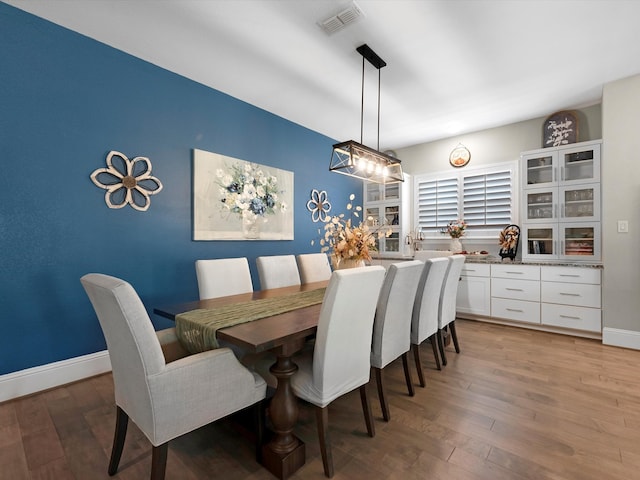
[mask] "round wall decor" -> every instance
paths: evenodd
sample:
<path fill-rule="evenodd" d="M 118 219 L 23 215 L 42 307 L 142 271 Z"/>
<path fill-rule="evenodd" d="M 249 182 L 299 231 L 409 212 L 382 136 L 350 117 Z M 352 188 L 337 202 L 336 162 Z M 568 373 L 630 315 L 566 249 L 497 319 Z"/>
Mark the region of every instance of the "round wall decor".
<path fill-rule="evenodd" d="M 450 164 L 454 167 L 463 167 L 469 163 L 471 156 L 470 152 L 463 144 L 458 144 L 451 152 L 449 158 Z"/>

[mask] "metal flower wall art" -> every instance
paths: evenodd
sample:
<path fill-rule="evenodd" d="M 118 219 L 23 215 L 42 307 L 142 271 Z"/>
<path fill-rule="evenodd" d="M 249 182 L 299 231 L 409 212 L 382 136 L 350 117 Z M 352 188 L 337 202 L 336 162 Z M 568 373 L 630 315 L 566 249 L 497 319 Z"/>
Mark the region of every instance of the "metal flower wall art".
<path fill-rule="evenodd" d="M 331 205 L 328 199 L 327 192 L 314 189 L 311 192 L 311 199 L 307 203 L 307 208 L 311 213 L 313 222 L 325 222 L 329 216 L 328 214 L 331 210 Z"/>
<path fill-rule="evenodd" d="M 162 190 L 163 186 L 159 179 L 151 175 L 152 167 L 150 160 L 145 157 L 136 157 L 131 161 L 122 153 L 115 151 L 110 151 L 106 159 L 107 168 L 101 168 L 94 171 L 90 177 L 95 185 L 105 190 L 105 201 L 108 207 L 114 209 L 122 208 L 128 205 L 139 211 L 147 211 L 150 206 L 150 196 L 158 193 Z"/>

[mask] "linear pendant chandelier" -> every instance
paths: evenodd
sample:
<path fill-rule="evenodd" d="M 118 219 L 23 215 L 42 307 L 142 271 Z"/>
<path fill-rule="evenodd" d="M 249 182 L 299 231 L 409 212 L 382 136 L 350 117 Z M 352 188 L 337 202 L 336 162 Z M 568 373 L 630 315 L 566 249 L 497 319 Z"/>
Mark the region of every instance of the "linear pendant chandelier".
<path fill-rule="evenodd" d="M 351 140 L 333 145 L 333 150 L 329 170 L 335 172 L 377 183 L 395 183 L 404 181 L 402 169 L 400 160 L 379 151 L 380 107 L 380 69 L 387 64 L 365 43 L 356 49 L 362 56 L 362 89 L 361 112 L 361 134 L 360 143 Z M 378 141 L 377 150 L 366 146 L 362 144 L 363 130 L 365 58 L 378 70 Z"/>

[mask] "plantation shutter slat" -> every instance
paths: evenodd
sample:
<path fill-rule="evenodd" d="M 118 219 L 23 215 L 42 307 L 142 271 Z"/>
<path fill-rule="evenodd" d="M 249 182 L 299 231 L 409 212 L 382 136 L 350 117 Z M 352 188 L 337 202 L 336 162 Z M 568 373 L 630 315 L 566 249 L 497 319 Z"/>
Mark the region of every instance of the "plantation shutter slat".
<path fill-rule="evenodd" d="M 457 218 L 458 212 L 458 182 L 456 178 L 445 179 L 426 181 L 419 181 L 416 186 L 417 192 L 417 204 L 418 216 L 417 227 L 425 230 L 442 228 L 447 225 L 450 220 Z"/>
<path fill-rule="evenodd" d="M 499 227 L 510 223 L 512 218 L 511 203 L 512 190 L 511 185 L 511 172 L 508 170 L 491 173 L 467 176 L 463 178 L 463 217 L 470 228 L 477 227 Z"/>

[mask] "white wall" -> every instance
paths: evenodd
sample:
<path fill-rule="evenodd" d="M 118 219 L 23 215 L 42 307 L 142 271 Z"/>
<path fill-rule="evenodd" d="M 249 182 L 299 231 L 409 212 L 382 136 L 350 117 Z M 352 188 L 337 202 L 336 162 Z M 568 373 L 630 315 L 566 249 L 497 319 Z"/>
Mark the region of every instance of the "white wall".
<path fill-rule="evenodd" d="M 546 116 L 540 118 L 457 136 L 433 142 L 413 146 L 397 150 L 397 156 L 402 162 L 403 170 L 411 175 L 455 170 L 449 163 L 449 155 L 459 142 L 463 144 L 471 151 L 471 159 L 466 169 L 518 160 L 522 151 L 542 148 L 543 126 Z M 574 110 L 578 118 L 578 141 L 596 140 L 602 138 L 602 130 L 601 105 L 600 104 Z M 499 250 L 498 239 L 472 240 L 466 236 L 463 240 L 463 248 L 470 250 L 486 250 L 496 256 Z M 444 236 L 442 240 L 425 242 L 424 247 L 430 249 L 447 249 L 448 241 Z"/>
<path fill-rule="evenodd" d="M 455 169 L 449 163 L 449 155 L 459 142 L 463 144 L 471 151 L 471 161 L 466 168 L 517 160 L 523 151 L 542 148 L 542 137 L 543 124 L 546 118 L 544 117 L 495 128 L 452 137 L 437 141 L 413 146 L 397 150 L 397 156 L 402 162 L 403 170 L 411 174 L 446 171 Z M 602 138 L 602 129 L 601 106 L 600 104 L 576 110 L 579 126 L 578 141 L 596 140 Z"/>
<path fill-rule="evenodd" d="M 602 194 L 604 279 L 603 302 L 604 325 L 609 328 L 640 333 L 640 242 L 638 238 L 640 231 L 640 149 L 640 75 L 607 84 L 603 92 L 602 116 L 603 124 L 603 152 L 602 171 L 603 183 Z M 629 220 L 629 233 L 617 233 L 617 220 Z"/>

